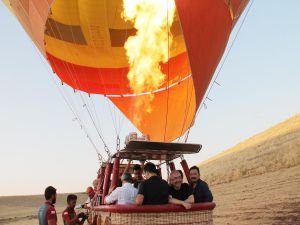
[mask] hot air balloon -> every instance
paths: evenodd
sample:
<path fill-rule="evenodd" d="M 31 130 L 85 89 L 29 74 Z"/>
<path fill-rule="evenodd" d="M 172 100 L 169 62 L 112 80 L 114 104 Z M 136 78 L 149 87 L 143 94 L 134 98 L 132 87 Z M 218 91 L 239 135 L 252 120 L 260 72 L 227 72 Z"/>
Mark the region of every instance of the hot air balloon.
<path fill-rule="evenodd" d="M 171 29 L 174 41 L 171 47 L 169 60 L 161 66 L 163 72 L 167 74 L 167 78 L 158 90 L 151 90 L 155 98 L 151 103 L 151 113 L 135 107 L 135 103 L 146 97 L 148 93 L 133 93 L 126 76 L 129 69 L 128 61 L 125 53 L 124 44 L 129 36 L 134 35 L 136 31 L 131 23 L 124 21 L 121 16 L 123 4 L 122 0 L 106 1 L 82 1 L 75 0 L 71 1 L 55 0 L 11 0 L 5 2 L 15 15 L 38 48 L 47 59 L 54 71 L 62 81 L 75 89 L 91 94 L 97 94 L 106 95 L 126 116 L 129 120 L 133 122 L 142 133 L 150 136 L 152 141 L 172 141 L 179 137 L 192 125 L 195 115 L 225 49 L 231 30 L 245 7 L 247 0 L 224 0 L 204 1 L 200 3 L 191 1 L 176 1 L 177 11 Z M 134 120 L 138 115 L 139 121 Z"/>
<path fill-rule="evenodd" d="M 115 154 L 114 178 L 118 177 L 119 159 L 144 160 L 156 160 L 170 162 L 184 154 L 199 152 L 201 145 L 166 145 L 186 133 L 194 123 L 196 114 L 200 106 L 217 67 L 223 55 L 231 33 L 240 16 L 250 0 L 174 0 L 175 11 L 172 17 L 167 6 L 164 12 L 166 16 L 166 27 L 167 36 L 161 37 L 166 44 L 160 46 L 161 50 L 166 52 L 167 58 L 160 60 L 158 68 L 163 76 L 155 87 L 149 86 L 147 82 L 142 83 L 144 88 L 132 88 L 139 82 L 138 77 L 141 71 L 133 68 L 138 63 L 130 58 L 130 53 L 134 55 L 134 46 L 126 47 L 126 44 L 131 37 L 137 36 L 140 32 L 138 25 L 129 20 L 124 18 L 124 0 L 2 0 L 16 17 L 39 50 L 49 63 L 52 69 L 62 82 L 77 90 L 90 94 L 104 95 L 137 127 L 140 132 L 150 138 L 153 143 L 139 143 L 131 142 L 123 152 Z M 167 210 L 161 206 L 160 208 L 136 209 L 132 207 L 123 209 L 106 207 L 97 210 L 109 214 L 108 217 L 121 212 L 122 215 L 132 214 L 136 217 L 144 217 L 148 221 L 147 213 L 168 213 L 175 214 L 183 210 L 175 206 Z M 99 186 L 107 192 L 113 165 L 109 161 L 106 165 L 106 173 L 103 165 L 99 177 Z M 192 218 L 196 211 L 210 213 L 214 206 L 213 204 L 194 206 L 192 212 L 187 217 Z M 112 222 L 112 224 L 144 224 L 142 218 L 140 222 Z M 149 48 L 144 51 L 144 57 L 153 57 L 148 51 L 153 50 Z M 151 217 L 151 224 L 169 224 L 173 222 L 160 223 Z M 132 72 L 136 72 L 136 77 L 131 80 L 128 75 Z M 152 43 L 153 47 L 161 44 L 163 40 Z M 148 149 L 162 150 L 154 153 Z M 157 22 L 154 17 L 150 22 Z M 170 16 L 173 20 L 168 24 Z M 142 28 L 148 24 L 142 24 Z M 209 220 L 206 224 L 211 224 Z M 185 164 L 185 173 L 187 168 Z"/>

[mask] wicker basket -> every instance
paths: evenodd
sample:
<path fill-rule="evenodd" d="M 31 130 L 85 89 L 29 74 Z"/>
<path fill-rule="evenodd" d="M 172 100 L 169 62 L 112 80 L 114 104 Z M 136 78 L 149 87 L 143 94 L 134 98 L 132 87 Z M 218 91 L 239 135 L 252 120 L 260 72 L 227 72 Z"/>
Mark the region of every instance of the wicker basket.
<path fill-rule="evenodd" d="M 168 208 L 166 207 L 160 212 L 151 208 L 146 208 L 145 210 L 141 210 L 142 207 L 136 207 L 137 210 L 134 208 L 124 210 L 118 206 L 118 209 L 114 208 L 110 211 L 106 208 L 102 210 L 100 208 L 95 212 L 98 216 L 98 225 L 176 225 L 174 224 L 183 225 L 213 225 L 213 211 L 211 208 L 205 209 L 199 209 L 195 206 L 193 210 L 185 210 L 182 208 L 174 210 L 173 206 L 168 212 Z M 158 207 L 161 208 L 161 206 Z"/>

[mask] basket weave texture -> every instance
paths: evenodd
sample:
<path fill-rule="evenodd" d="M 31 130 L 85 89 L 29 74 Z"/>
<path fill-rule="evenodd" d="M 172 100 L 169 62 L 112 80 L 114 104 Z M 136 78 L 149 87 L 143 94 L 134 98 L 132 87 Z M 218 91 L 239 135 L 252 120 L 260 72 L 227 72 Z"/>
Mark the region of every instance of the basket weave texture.
<path fill-rule="evenodd" d="M 175 212 L 151 213 L 122 213 L 102 212 L 98 212 L 99 219 L 97 225 L 213 225 L 213 210 L 203 210 L 201 211 L 197 211 Z"/>

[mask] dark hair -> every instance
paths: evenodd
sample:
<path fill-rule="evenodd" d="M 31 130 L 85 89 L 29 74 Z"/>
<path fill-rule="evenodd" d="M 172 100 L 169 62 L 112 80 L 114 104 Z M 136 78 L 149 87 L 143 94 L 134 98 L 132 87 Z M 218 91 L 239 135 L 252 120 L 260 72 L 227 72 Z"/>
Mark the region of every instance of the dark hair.
<path fill-rule="evenodd" d="M 181 176 L 182 179 L 183 177 L 183 172 L 181 170 L 177 170 L 177 172 L 179 172 Z"/>
<path fill-rule="evenodd" d="M 46 200 L 49 200 L 52 196 L 56 194 L 56 189 L 54 187 L 50 186 L 46 188 L 44 194 Z"/>
<path fill-rule="evenodd" d="M 132 177 L 130 173 L 125 173 L 123 174 L 121 179 L 124 181 L 131 183 L 132 181 Z"/>
<path fill-rule="evenodd" d="M 158 173 L 156 167 L 153 163 L 149 162 L 144 166 L 144 172 L 154 173 L 157 174 Z"/>
<path fill-rule="evenodd" d="M 157 169 L 156 170 L 156 174 L 161 177 L 161 169 L 159 168 Z"/>
<path fill-rule="evenodd" d="M 69 194 L 67 197 L 67 203 L 70 203 L 71 200 L 77 200 L 77 196 L 73 194 Z"/>
<path fill-rule="evenodd" d="M 141 170 L 141 166 L 139 164 L 135 164 L 133 167 L 133 171 L 140 171 Z"/>
<path fill-rule="evenodd" d="M 199 175 L 200 173 L 200 171 L 198 167 L 196 166 L 192 166 L 189 170 L 189 171 L 193 170 L 197 170 Z"/>

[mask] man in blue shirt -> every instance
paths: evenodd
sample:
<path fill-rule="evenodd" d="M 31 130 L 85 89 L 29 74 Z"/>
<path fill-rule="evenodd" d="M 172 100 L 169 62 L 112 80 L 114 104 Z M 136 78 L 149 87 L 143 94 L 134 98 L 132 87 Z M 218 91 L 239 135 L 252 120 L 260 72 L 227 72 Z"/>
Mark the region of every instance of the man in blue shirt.
<path fill-rule="evenodd" d="M 190 168 L 190 178 L 192 183 L 191 186 L 194 195 L 195 203 L 206 202 L 212 202 L 213 200 L 213 196 L 206 182 L 200 179 L 200 171 L 198 167 L 196 166 L 194 166 Z"/>

